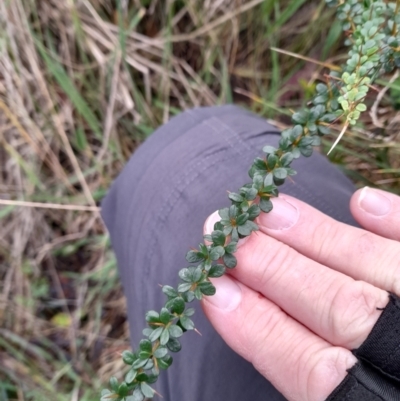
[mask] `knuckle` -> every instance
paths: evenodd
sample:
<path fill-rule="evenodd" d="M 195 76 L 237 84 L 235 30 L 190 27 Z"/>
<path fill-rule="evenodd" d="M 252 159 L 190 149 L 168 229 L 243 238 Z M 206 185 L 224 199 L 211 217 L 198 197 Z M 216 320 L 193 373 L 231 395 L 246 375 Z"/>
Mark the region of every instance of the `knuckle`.
<path fill-rule="evenodd" d="M 331 255 L 335 248 L 334 244 L 337 243 L 337 238 L 339 238 L 343 235 L 342 231 L 338 229 L 339 225 L 334 223 L 330 220 L 325 220 L 319 223 L 318 229 L 313 231 L 311 235 L 311 239 L 313 246 L 313 252 L 315 252 L 315 260 L 324 260 L 328 259 Z"/>
<path fill-rule="evenodd" d="M 330 306 L 328 315 L 330 332 L 332 333 L 332 339 L 335 345 L 345 346 L 351 349 L 359 346 L 365 339 L 371 330 L 378 317 L 377 309 L 381 300 L 381 297 L 378 289 L 367 283 L 360 281 L 348 281 L 339 287 L 334 297 Z"/>
<path fill-rule="evenodd" d="M 254 279 L 263 287 L 272 283 L 276 283 L 284 272 L 286 271 L 288 266 L 292 265 L 297 254 L 297 252 L 285 244 L 276 242 L 269 247 L 267 249 L 260 244 L 260 249 L 256 249 L 252 254 L 253 259 L 251 264 L 254 268 Z"/>
<path fill-rule="evenodd" d="M 377 240 L 378 238 L 375 234 L 368 232 L 363 232 L 356 240 L 354 245 L 353 252 L 355 251 L 359 254 L 364 255 L 371 255 L 378 251 L 378 247 L 379 245 Z"/>
<path fill-rule="evenodd" d="M 250 359 L 249 360 L 259 371 L 263 371 L 266 367 L 266 360 L 264 356 L 266 346 L 270 347 L 271 345 L 276 343 L 280 337 L 282 328 L 285 326 L 285 319 L 287 319 L 287 315 L 276 305 L 271 305 L 267 314 L 262 306 L 258 307 L 256 303 L 254 307 L 249 311 L 245 319 L 246 323 L 240 327 L 239 338 L 247 339 L 246 344 L 246 355 L 249 355 Z"/>
<path fill-rule="evenodd" d="M 308 401 L 313 400 L 325 399 L 337 386 L 345 377 L 349 368 L 356 362 L 355 358 L 350 352 L 338 347 L 330 347 L 317 350 L 313 354 L 309 355 L 307 361 L 308 365 L 304 369 L 307 375 L 304 381 L 305 386 L 302 392 L 305 396 L 304 400 Z"/>

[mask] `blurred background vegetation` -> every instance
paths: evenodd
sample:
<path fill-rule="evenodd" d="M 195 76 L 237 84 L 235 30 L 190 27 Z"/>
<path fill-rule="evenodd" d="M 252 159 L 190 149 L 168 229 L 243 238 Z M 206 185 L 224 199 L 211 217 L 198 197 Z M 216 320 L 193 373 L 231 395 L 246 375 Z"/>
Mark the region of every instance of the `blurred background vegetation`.
<path fill-rule="evenodd" d="M 99 204 L 111 183 L 135 149 L 155 128 L 185 108 L 234 102 L 252 110 L 283 128 L 289 124 L 291 112 L 307 103 L 317 82 L 323 80 L 329 64 L 340 65 L 346 56 L 341 29 L 323 0 L 0 0 L 0 400 L 39 400 L 82 401 L 97 400 L 101 384 L 121 368 L 120 353 L 129 346 L 125 306 L 108 237 L 99 215 Z M 395 75 L 378 81 L 368 100 L 373 112 L 365 114 L 361 124 L 348 133 L 330 157 L 359 185 L 370 185 L 400 193 L 400 113 L 400 81 Z M 321 150 L 326 153 L 333 138 L 325 140 Z M 303 55 L 307 60 L 280 51 Z"/>

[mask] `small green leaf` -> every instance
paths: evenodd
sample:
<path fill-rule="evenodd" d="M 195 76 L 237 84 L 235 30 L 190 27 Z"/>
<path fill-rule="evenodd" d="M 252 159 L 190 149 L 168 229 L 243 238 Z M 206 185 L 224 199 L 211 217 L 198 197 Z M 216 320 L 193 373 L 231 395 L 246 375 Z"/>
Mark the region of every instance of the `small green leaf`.
<path fill-rule="evenodd" d="M 186 255 L 186 260 L 190 263 L 196 263 L 201 261 L 204 260 L 204 256 L 203 254 L 196 250 L 190 250 Z"/>
<path fill-rule="evenodd" d="M 144 396 L 148 398 L 153 398 L 155 392 L 147 383 L 143 382 L 142 382 L 140 386 L 140 388 Z"/>
<path fill-rule="evenodd" d="M 125 376 L 125 382 L 129 384 L 133 382 L 136 377 L 137 373 L 137 370 L 132 368 L 127 372 L 127 374 Z"/>
<path fill-rule="evenodd" d="M 101 397 L 100 401 L 113 401 L 115 398 L 114 393 L 111 393 L 110 390 L 106 389 L 103 389 L 101 392 Z"/>
<path fill-rule="evenodd" d="M 262 187 L 264 179 L 262 175 L 260 174 L 255 174 L 253 178 L 253 184 L 255 189 L 257 190 Z"/>
<path fill-rule="evenodd" d="M 223 261 L 226 267 L 231 269 L 232 268 L 236 267 L 237 263 L 237 261 L 236 257 L 232 254 L 225 254 L 223 258 Z"/>
<path fill-rule="evenodd" d="M 167 296 L 172 298 L 177 296 L 178 294 L 178 293 L 173 287 L 166 285 L 164 286 L 163 286 L 162 290 Z"/>
<path fill-rule="evenodd" d="M 198 282 L 201 279 L 203 272 L 202 273 L 202 269 L 199 265 L 198 267 L 190 267 L 189 269 L 189 273 L 188 277 L 189 277 L 192 283 Z"/>
<path fill-rule="evenodd" d="M 264 182 L 265 183 L 263 183 L 265 187 L 267 187 L 273 185 L 274 181 L 273 183 L 273 175 L 272 173 L 268 173 L 265 177 Z"/>
<path fill-rule="evenodd" d="M 215 294 L 216 290 L 212 283 L 207 281 L 205 282 L 200 283 L 198 287 L 203 294 L 206 295 L 211 296 Z"/>
<path fill-rule="evenodd" d="M 225 273 L 225 266 L 218 264 L 217 265 L 213 265 L 209 271 L 208 276 L 213 278 L 220 277 Z"/>
<path fill-rule="evenodd" d="M 287 152 L 289 153 L 285 153 L 281 158 L 280 161 L 283 167 L 288 167 L 294 159 L 293 154 L 291 152 Z"/>
<path fill-rule="evenodd" d="M 321 134 L 325 135 L 329 135 L 330 133 L 330 128 L 326 126 L 318 125 L 318 130 Z"/>
<path fill-rule="evenodd" d="M 139 372 L 136 378 L 136 379 L 138 382 L 142 382 L 147 381 L 149 377 L 148 376 L 146 373 L 142 372 L 140 374 Z"/>
<path fill-rule="evenodd" d="M 268 145 L 263 147 L 263 152 L 267 154 L 273 154 L 275 153 L 277 149 L 275 147 L 269 146 Z"/>
<path fill-rule="evenodd" d="M 361 111 L 359 112 L 363 112 L 367 110 L 367 106 L 365 104 L 361 103 L 360 103 L 356 106 L 356 110 Z"/>
<path fill-rule="evenodd" d="M 297 148 L 293 148 L 291 151 L 291 152 L 295 159 L 299 158 L 301 155 L 300 150 Z"/>
<path fill-rule="evenodd" d="M 142 330 L 143 335 L 147 337 L 153 332 L 153 329 L 149 328 L 146 328 Z"/>
<path fill-rule="evenodd" d="M 237 248 L 237 242 L 233 242 L 233 241 L 229 243 L 225 248 L 226 253 L 231 253 L 231 254 L 236 252 Z"/>
<path fill-rule="evenodd" d="M 290 135 L 290 136 L 293 141 L 297 139 L 299 136 L 303 134 L 303 130 L 304 130 L 302 126 L 300 125 L 295 125 L 292 129 Z"/>
<path fill-rule="evenodd" d="M 187 291 L 191 288 L 192 284 L 193 283 L 182 283 L 178 285 L 178 291 L 179 293 L 183 293 Z"/>
<path fill-rule="evenodd" d="M 247 201 L 251 201 L 255 199 L 257 195 L 257 191 L 258 192 L 256 188 L 252 187 L 247 190 L 246 193 L 245 197 Z"/>
<path fill-rule="evenodd" d="M 239 215 L 236 220 L 237 225 L 240 225 L 238 226 L 245 224 L 249 217 L 249 214 L 248 213 L 244 213 L 240 215 Z"/>
<path fill-rule="evenodd" d="M 163 347 L 160 347 L 155 350 L 153 355 L 155 356 L 153 357 L 159 358 L 163 358 L 166 354 L 167 356 L 168 351 L 167 348 Z"/>
<path fill-rule="evenodd" d="M 312 146 L 306 146 L 308 147 L 303 147 L 299 148 L 300 151 L 302 155 L 306 157 L 310 157 L 312 155 L 313 151 Z"/>
<path fill-rule="evenodd" d="M 239 210 L 237 206 L 233 205 L 232 204 L 229 208 L 229 218 L 231 219 L 236 218 L 239 212 Z"/>
<path fill-rule="evenodd" d="M 235 202 L 241 203 L 244 199 L 242 196 L 236 193 L 229 193 L 228 198 L 229 196 L 229 199 Z"/>
<path fill-rule="evenodd" d="M 171 315 L 168 309 L 166 308 L 162 308 L 160 314 L 160 321 L 165 324 L 168 324 L 171 318 Z"/>
<path fill-rule="evenodd" d="M 138 388 L 136 389 L 135 389 L 132 395 L 127 397 L 125 401 L 142 401 L 144 400 L 144 396 L 140 389 Z"/>
<path fill-rule="evenodd" d="M 128 388 L 126 383 L 124 382 L 119 386 L 117 394 L 121 397 L 125 397 L 128 393 Z"/>
<path fill-rule="evenodd" d="M 309 111 L 306 109 L 304 109 L 293 114 L 292 119 L 293 122 L 298 124 L 302 124 L 302 125 L 307 123 L 309 115 Z"/>
<path fill-rule="evenodd" d="M 326 108 L 324 105 L 320 104 L 318 104 L 309 111 L 311 112 L 310 115 L 311 121 L 315 122 L 317 120 L 322 117 L 325 113 L 326 112 Z"/>
<path fill-rule="evenodd" d="M 278 157 L 275 155 L 272 154 L 268 156 L 267 163 L 268 168 L 271 170 L 275 167 L 278 161 Z"/>
<path fill-rule="evenodd" d="M 180 297 L 176 297 L 167 302 L 166 307 L 170 309 L 172 313 L 176 313 L 179 315 L 183 312 L 185 308 L 185 304 L 184 300 Z"/>
<path fill-rule="evenodd" d="M 181 336 L 182 336 L 183 332 L 181 328 L 179 326 L 175 325 L 171 325 L 169 328 L 169 333 L 171 337 L 178 338 Z"/>
<path fill-rule="evenodd" d="M 166 345 L 168 349 L 172 352 L 178 352 L 181 350 L 181 346 L 180 341 L 174 338 L 170 338 L 167 344 Z"/>
<path fill-rule="evenodd" d="M 212 239 L 212 242 L 216 245 L 224 246 L 226 238 L 222 231 L 216 230 L 214 231 L 213 231 L 211 235 Z"/>
<path fill-rule="evenodd" d="M 191 283 L 192 281 L 190 276 L 190 272 L 189 268 L 182 268 L 178 273 L 179 276 L 183 281 Z M 178 288 L 178 292 L 180 292 L 179 287 Z"/>
<path fill-rule="evenodd" d="M 135 356 L 132 352 L 125 350 L 122 354 L 122 358 L 125 364 L 130 365 L 136 360 Z"/>
<path fill-rule="evenodd" d="M 221 218 L 225 220 L 229 220 L 229 208 L 224 208 L 219 210 L 218 209 L 218 213 Z"/>
<path fill-rule="evenodd" d="M 250 235 L 252 231 L 249 225 L 246 223 L 248 223 L 247 221 L 244 225 L 238 226 L 238 233 L 243 236 L 248 236 Z"/>
<path fill-rule="evenodd" d="M 150 353 L 152 352 L 152 345 L 150 340 L 147 340 L 145 339 L 140 341 L 139 346 L 140 351 L 144 351 Z"/>
<path fill-rule="evenodd" d="M 169 355 L 168 355 L 162 359 L 158 359 L 158 364 L 160 368 L 165 370 L 166 369 L 172 364 L 173 360 L 173 358 Z"/>
<path fill-rule="evenodd" d="M 147 364 L 148 360 L 149 359 L 145 360 L 147 359 L 143 360 L 139 359 L 135 361 L 132 366 L 133 369 L 138 369 L 142 368 Z"/>
<path fill-rule="evenodd" d="M 254 168 L 258 170 L 265 171 L 267 170 L 267 166 L 264 159 L 258 158 L 256 158 L 253 163 Z"/>
<path fill-rule="evenodd" d="M 313 135 L 312 138 L 313 139 L 312 146 L 319 146 L 321 143 L 321 138 L 319 136 L 315 135 Z"/>
<path fill-rule="evenodd" d="M 141 351 L 139 353 L 139 359 L 144 360 L 148 360 L 151 356 L 151 352 Z"/>
<path fill-rule="evenodd" d="M 186 316 L 191 316 L 195 314 L 195 309 L 193 308 L 187 308 L 184 312 L 183 314 Z"/>
<path fill-rule="evenodd" d="M 159 313 L 155 311 L 151 310 L 146 313 L 146 321 L 150 323 L 155 322 L 159 322 Z"/>
<path fill-rule="evenodd" d="M 306 147 L 312 145 L 313 141 L 313 137 L 307 136 L 309 137 L 304 137 L 300 140 L 299 144 L 299 148 Z"/>
<path fill-rule="evenodd" d="M 168 342 L 170 337 L 169 330 L 165 328 L 162 332 L 160 338 L 160 344 L 162 345 L 166 345 Z"/>
<path fill-rule="evenodd" d="M 196 288 L 194 292 L 195 298 L 200 301 L 203 297 L 203 295 L 200 289 L 201 288 Z"/>
<path fill-rule="evenodd" d="M 226 235 L 227 236 L 231 234 L 233 228 L 230 224 L 226 226 L 225 226 L 223 230 L 224 235 Z"/>
<path fill-rule="evenodd" d="M 225 253 L 225 249 L 221 246 L 215 246 L 217 247 L 212 247 L 210 253 L 210 257 L 213 261 L 217 260 L 222 257 Z"/>
<path fill-rule="evenodd" d="M 313 103 L 316 105 L 322 104 L 326 104 L 328 100 L 328 96 L 325 94 L 323 95 L 316 96 L 313 100 Z"/>
<path fill-rule="evenodd" d="M 266 213 L 268 213 L 273 209 L 273 205 L 271 201 L 270 200 L 265 198 L 261 198 L 260 200 L 260 204 L 259 205 L 262 211 Z"/>
<path fill-rule="evenodd" d="M 155 329 L 154 329 L 152 333 L 149 336 L 149 340 L 152 342 L 156 341 L 161 335 L 164 329 L 163 327 L 159 327 Z"/>
<path fill-rule="evenodd" d="M 340 101 L 343 110 L 346 111 L 349 109 L 349 103 L 348 101 L 343 99 L 341 102 Z"/>
<path fill-rule="evenodd" d="M 180 323 L 184 329 L 189 330 L 193 330 L 195 327 L 194 323 L 190 318 L 186 316 L 182 316 L 180 319 Z"/>
<path fill-rule="evenodd" d="M 287 176 L 287 172 L 285 168 L 275 168 L 273 172 L 274 177 L 282 180 L 286 178 Z"/>
<path fill-rule="evenodd" d="M 187 292 L 183 294 L 185 302 L 192 302 L 194 299 L 195 298 L 194 293 L 193 291 L 187 291 Z"/>
<path fill-rule="evenodd" d="M 117 392 L 119 387 L 119 383 L 117 378 L 113 376 L 113 377 L 110 378 L 109 382 L 110 386 L 113 391 Z"/>

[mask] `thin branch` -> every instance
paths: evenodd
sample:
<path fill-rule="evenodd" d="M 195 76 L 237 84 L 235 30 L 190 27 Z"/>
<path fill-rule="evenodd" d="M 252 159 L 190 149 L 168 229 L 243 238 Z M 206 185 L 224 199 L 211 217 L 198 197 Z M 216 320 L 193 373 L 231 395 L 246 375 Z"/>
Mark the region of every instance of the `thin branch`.
<path fill-rule="evenodd" d="M 66 210 L 85 211 L 96 212 L 100 212 L 101 208 L 96 206 L 72 205 L 48 203 L 34 202 L 21 201 L 0 199 L 0 205 L 5 205 L 18 206 L 36 208 L 53 209 Z"/>

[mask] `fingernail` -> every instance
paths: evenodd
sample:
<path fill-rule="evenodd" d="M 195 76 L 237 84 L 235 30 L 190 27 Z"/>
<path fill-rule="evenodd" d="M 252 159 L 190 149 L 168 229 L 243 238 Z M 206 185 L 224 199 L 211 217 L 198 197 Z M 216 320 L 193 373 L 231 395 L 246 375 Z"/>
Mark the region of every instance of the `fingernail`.
<path fill-rule="evenodd" d="M 213 285 L 216 287 L 216 291 L 215 295 L 205 297 L 206 301 L 210 303 L 214 306 L 222 310 L 226 311 L 230 311 L 234 310 L 238 306 L 241 301 L 242 296 L 242 292 L 240 286 L 230 277 L 226 275 L 212 280 Z"/>
<path fill-rule="evenodd" d="M 368 187 L 364 187 L 360 195 L 358 203 L 360 208 L 369 214 L 379 217 L 384 216 L 389 213 L 392 207 L 392 203 L 390 199 L 384 195 L 379 191 L 372 189 Z"/>
<path fill-rule="evenodd" d="M 290 228 L 298 221 L 299 213 L 298 209 L 293 205 L 281 197 L 272 199 L 273 207 L 272 211 L 269 213 L 262 213 L 259 218 L 259 224 L 264 227 L 269 229 L 278 230 L 285 230 Z"/>
<path fill-rule="evenodd" d="M 218 213 L 218 211 L 216 211 L 208 217 L 205 223 L 204 228 L 204 233 L 207 234 L 211 234 L 213 230 L 214 231 L 214 224 L 221 220 L 221 218 Z"/>

